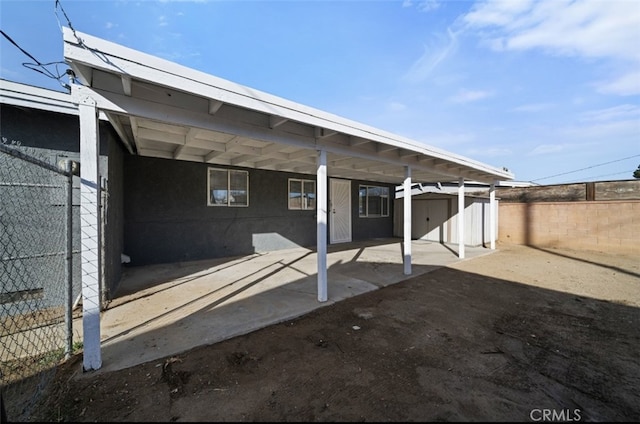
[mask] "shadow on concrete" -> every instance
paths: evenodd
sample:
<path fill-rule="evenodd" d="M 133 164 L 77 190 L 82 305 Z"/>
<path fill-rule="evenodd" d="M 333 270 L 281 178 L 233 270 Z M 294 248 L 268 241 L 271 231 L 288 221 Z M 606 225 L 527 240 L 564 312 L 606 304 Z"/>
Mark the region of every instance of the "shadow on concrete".
<path fill-rule="evenodd" d="M 531 280 L 535 275 L 514 276 L 514 280 L 496 278 L 454 268 L 436 266 L 434 272 L 427 273 L 321 307 L 312 313 L 289 319 L 284 317 L 292 301 L 316 300 L 314 290 L 302 290 L 307 283 L 313 285 L 316 275 L 300 275 L 282 287 L 261 291 L 251 297 L 226 302 L 213 308 L 204 303 L 173 321 L 150 327 L 130 338 L 122 337 L 104 345 L 104 369 L 79 375 L 78 379 L 64 378 L 66 399 L 54 399 L 62 407 L 63 420 L 149 421 L 170 417 L 171 405 L 143 400 L 159 398 L 153 392 L 167 395 L 167 384 L 149 384 L 148 375 L 160 375 L 159 367 L 172 355 L 178 355 L 175 372 L 199 376 L 184 384 L 180 419 L 186 421 L 333 421 L 338 415 L 342 421 L 530 421 L 532 410 L 580 411 L 581 421 L 637 421 L 640 417 L 640 365 L 637 354 L 640 308 L 616 302 L 520 283 L 517 279 Z M 283 319 L 280 326 L 264 322 L 240 342 L 221 339 L 214 349 L 188 349 L 190 332 L 205 335 L 196 346 L 217 343 L 213 334 L 222 326 L 248 329 L 260 307 L 279 311 Z M 299 251 L 290 260 L 252 275 L 264 284 L 272 284 L 274 277 L 296 275 L 310 259 L 309 252 Z M 118 371 L 115 362 L 137 356 L 145 349 L 157 353 L 166 352 L 163 342 L 177 349 L 174 353 L 158 357 L 144 368 Z M 265 364 L 285 361 L 289 374 L 271 366 L 247 368 L 229 366 L 228 356 L 242 348 Z M 355 247 L 331 262 L 329 276 L 339 277 L 340 267 L 373 258 L 368 249 Z M 574 259 L 566 255 L 530 256 L 524 250 L 521 259 L 537 261 L 529 269 L 543 269 L 551 259 L 558 268 Z M 288 409 L 241 406 L 248 399 L 264 399 L 264 386 L 268 380 L 271 395 Z M 137 401 L 134 409 L 115 408 L 123 394 L 114 388 L 123 381 L 130 383 L 127 389 Z M 223 372 L 227 381 L 237 381 L 227 392 L 212 391 L 197 382 L 218 379 Z M 385 265 L 380 258 L 352 271 L 366 277 L 365 270 Z M 346 396 L 340 396 L 350 383 L 356 387 Z M 257 291 L 259 284 L 247 288 L 243 293 Z M 116 371 L 98 380 L 92 378 L 110 371 Z M 591 270 L 585 269 L 578 278 L 588 277 Z M 99 404 L 89 404 L 87 399 L 99 399 Z M 359 325 L 360 331 L 351 331 L 352 325 Z M 632 276 L 624 274 L 625 281 L 633 281 Z M 473 262 L 463 265 L 471 270 Z M 318 345 L 318 336 L 326 343 Z M 331 409 L 319 407 L 331 403 Z"/>
<path fill-rule="evenodd" d="M 426 273 L 459 260 L 456 253 L 439 243 L 419 241 L 412 242 L 413 262 L 411 276 L 403 275 L 402 242 L 397 239 L 380 240 L 332 245 L 328 250 L 328 302 L 319 303 L 317 299 L 317 265 L 314 250 L 299 248 L 218 260 L 141 267 L 125 274 L 121 287 L 130 293 L 116 298 L 103 313 L 101 321 L 103 365 L 101 371 L 120 369 L 181 352 L 203 344 L 210 344 L 303 315 L 313 310 Z M 483 248 L 467 248 L 469 258 L 493 252 Z"/>

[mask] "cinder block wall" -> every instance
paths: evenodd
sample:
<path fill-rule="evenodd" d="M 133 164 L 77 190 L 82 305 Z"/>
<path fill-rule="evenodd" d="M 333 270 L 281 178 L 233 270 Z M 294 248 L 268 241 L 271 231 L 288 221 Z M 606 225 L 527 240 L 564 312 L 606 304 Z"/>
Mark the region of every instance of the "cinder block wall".
<path fill-rule="evenodd" d="M 544 202 L 528 203 L 513 203 L 499 202 L 499 242 L 521 244 L 540 247 L 560 247 L 579 250 L 591 250 L 615 252 L 629 254 L 640 254 L 640 200 L 623 201 Z"/>

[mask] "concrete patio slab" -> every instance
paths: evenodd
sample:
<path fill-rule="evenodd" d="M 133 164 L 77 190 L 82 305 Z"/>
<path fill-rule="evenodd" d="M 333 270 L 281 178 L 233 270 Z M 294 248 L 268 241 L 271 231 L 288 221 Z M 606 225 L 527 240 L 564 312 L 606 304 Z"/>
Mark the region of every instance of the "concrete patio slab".
<path fill-rule="evenodd" d="M 459 261 L 457 247 L 424 241 L 412 241 L 413 267 L 410 277 L 403 274 L 401 239 L 379 240 L 331 245 L 328 249 L 328 302 L 317 301 L 317 268 L 315 251 L 304 248 L 298 248 L 260 253 L 239 257 L 181 263 L 126 268 L 118 292 L 101 316 L 102 367 L 98 372 L 118 370 L 180 353 L 198 346 L 212 344 L 301 316 L 314 310 L 351 297 L 387 286 Z M 466 246 L 466 259 L 492 253 L 490 249 Z M 77 334 L 82 334 L 80 319 L 73 327 Z"/>

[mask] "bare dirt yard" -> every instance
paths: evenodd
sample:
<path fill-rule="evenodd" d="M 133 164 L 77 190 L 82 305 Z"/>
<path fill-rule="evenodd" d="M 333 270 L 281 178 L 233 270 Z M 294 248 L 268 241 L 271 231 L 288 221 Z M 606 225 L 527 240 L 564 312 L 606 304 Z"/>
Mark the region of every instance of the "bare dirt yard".
<path fill-rule="evenodd" d="M 109 373 L 81 373 L 79 355 L 60 367 L 44 401 L 28 420 L 38 421 L 466 421 L 640 421 L 640 261 L 635 256 L 499 245 L 498 252 L 452 265 L 315 311 L 309 315 L 209 346 L 199 347 L 172 357 Z"/>

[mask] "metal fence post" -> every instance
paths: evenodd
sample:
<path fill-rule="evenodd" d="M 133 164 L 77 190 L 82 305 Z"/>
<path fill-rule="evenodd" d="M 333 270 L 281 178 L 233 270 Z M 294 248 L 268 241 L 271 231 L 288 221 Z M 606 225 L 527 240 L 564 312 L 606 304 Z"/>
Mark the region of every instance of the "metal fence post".
<path fill-rule="evenodd" d="M 66 228 L 66 276 L 67 288 L 66 311 L 66 320 L 67 342 L 65 357 L 67 360 L 73 352 L 73 263 L 72 256 L 73 258 L 73 173 L 72 171 L 73 163 L 70 159 L 66 161 L 67 183 Z"/>

